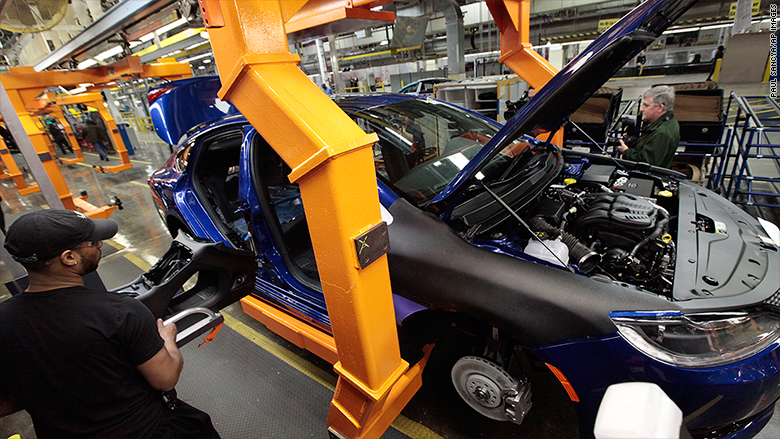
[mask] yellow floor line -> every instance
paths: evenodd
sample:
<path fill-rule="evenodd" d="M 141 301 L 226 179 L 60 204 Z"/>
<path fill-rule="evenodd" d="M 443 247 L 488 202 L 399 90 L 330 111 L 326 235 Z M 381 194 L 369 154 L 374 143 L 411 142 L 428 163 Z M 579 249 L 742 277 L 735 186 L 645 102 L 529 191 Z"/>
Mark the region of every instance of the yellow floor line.
<path fill-rule="evenodd" d="M 266 337 L 226 313 L 222 312 L 226 325 L 257 345 L 327 388 L 331 391 L 335 391 L 336 378 L 311 363 L 285 348 L 275 343 Z M 408 437 L 416 439 L 442 439 L 442 437 L 423 425 L 400 414 L 394 421 L 391 426 Z"/>
<path fill-rule="evenodd" d="M 148 271 L 151 267 L 151 265 L 147 263 L 136 255 L 129 253 L 125 253 L 124 257 L 137 266 L 143 270 L 144 272 Z"/>
<path fill-rule="evenodd" d="M 129 183 L 134 184 L 148 188 L 149 186 L 147 184 L 136 181 L 132 181 Z"/>
<path fill-rule="evenodd" d="M 225 322 L 229 327 L 257 345 L 275 356 L 294 368 L 311 378 L 331 391 L 335 391 L 336 378 L 321 369 L 313 364 L 287 349 L 279 345 L 223 311 Z"/>
<path fill-rule="evenodd" d="M 132 159 L 130 159 L 131 162 L 135 162 L 145 164 L 151 164 L 151 162 L 144 161 Z M 84 155 L 95 156 L 93 157 L 97 157 L 100 155 L 93 153 L 83 152 Z"/>
<path fill-rule="evenodd" d="M 102 240 L 106 243 L 108 243 L 119 251 L 124 249 L 127 247 L 111 239 L 105 239 L 107 240 Z"/>
<path fill-rule="evenodd" d="M 283 361 L 300 372 L 327 388 L 331 392 L 335 391 L 336 378 L 318 367 L 289 350 L 277 344 L 227 313 L 222 311 L 226 325 L 250 341 Z M 443 439 L 442 437 L 425 426 L 400 414 L 394 421 L 391 426 L 403 434 L 414 439 Z M 151 266 L 135 255 L 127 253 L 125 257 L 144 271 L 148 271 Z"/>

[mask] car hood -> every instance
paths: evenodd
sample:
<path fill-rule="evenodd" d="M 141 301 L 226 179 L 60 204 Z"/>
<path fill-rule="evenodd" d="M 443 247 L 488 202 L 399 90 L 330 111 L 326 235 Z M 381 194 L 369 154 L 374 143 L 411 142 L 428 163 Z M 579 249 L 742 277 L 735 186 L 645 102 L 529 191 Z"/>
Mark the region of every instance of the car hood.
<path fill-rule="evenodd" d="M 163 83 L 150 89 L 150 95 L 160 93 L 150 104 L 150 114 L 157 135 L 167 143 L 174 145 L 193 127 L 212 122 L 231 115 L 240 115 L 239 111 L 227 101 L 223 101 L 218 98 L 218 92 L 221 86 L 219 76 L 206 76 L 204 77 L 190 78 Z"/>
<path fill-rule="evenodd" d="M 688 9 L 694 4 L 697 0 L 648 0 L 626 15 L 591 44 L 554 76 L 480 151 L 464 168 L 430 203 L 436 203 L 449 199 L 461 192 L 489 161 L 509 144 L 523 134 L 537 134 L 557 130 L 566 119 L 623 66 L 657 38 Z"/>

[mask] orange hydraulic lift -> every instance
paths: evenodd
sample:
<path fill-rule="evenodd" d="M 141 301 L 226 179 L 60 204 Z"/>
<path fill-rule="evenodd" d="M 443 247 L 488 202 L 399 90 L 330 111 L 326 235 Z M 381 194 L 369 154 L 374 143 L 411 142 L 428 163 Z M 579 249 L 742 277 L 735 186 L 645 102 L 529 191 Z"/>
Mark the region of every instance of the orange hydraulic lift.
<path fill-rule="evenodd" d="M 36 72 L 32 67 L 10 67 L 8 73 L 0 74 L 0 79 L 20 120 L 34 147 L 65 208 L 72 210 L 78 210 L 94 218 L 106 218 L 116 207 L 108 206 L 97 208 L 79 197 L 73 197 L 63 179 L 50 150 L 51 143 L 46 134 L 36 124 L 28 109 L 38 107 L 34 102 L 47 88 L 54 85 L 71 86 L 90 83 L 101 85 L 121 80 L 137 77 L 165 77 L 171 79 L 177 79 L 191 76 L 191 71 L 188 65 L 176 63 L 168 63 L 148 65 L 141 64 L 139 57 L 127 57 L 113 64 L 74 71 L 60 70 Z M 13 178 L 21 194 L 27 186 L 22 179 Z M 13 170 L 9 167 L 9 173 L 14 174 Z M 101 98 L 99 109 L 103 106 Z M 8 163 L 3 156 L 7 168 Z"/>
<path fill-rule="evenodd" d="M 219 97 L 234 104 L 292 169 L 289 180 L 299 183 L 333 332 L 331 336 L 256 299 L 243 299 L 244 310 L 281 335 L 332 362 L 339 377 L 327 422 L 331 436 L 341 438 L 373 438 L 381 435 L 421 385 L 421 374 L 430 353 L 430 346 L 426 348 L 424 358 L 412 367 L 400 357 L 387 262 L 387 225 L 381 220 L 372 149 L 377 139 L 375 134 L 367 135 L 298 68 L 300 57 L 289 53 L 287 34 L 293 32 L 310 36 L 322 36 L 367 26 L 364 20 L 392 21 L 394 13 L 370 10 L 391 0 L 274 0 L 255 2 L 239 0 L 200 0 L 201 10 L 208 31 L 222 83 Z M 533 52 L 530 46 L 519 51 L 506 47 L 505 57 L 532 86 L 540 88 L 554 75 L 555 69 Z M 524 24 L 527 41 L 527 1 L 491 2 L 505 6 L 508 20 L 516 19 L 516 24 L 503 22 L 502 32 L 518 32 Z M 381 250 L 371 255 L 364 255 L 366 243 Z M 503 44 L 522 44 L 522 38 L 505 40 Z M 518 21 L 520 14 L 526 14 L 525 22 Z"/>

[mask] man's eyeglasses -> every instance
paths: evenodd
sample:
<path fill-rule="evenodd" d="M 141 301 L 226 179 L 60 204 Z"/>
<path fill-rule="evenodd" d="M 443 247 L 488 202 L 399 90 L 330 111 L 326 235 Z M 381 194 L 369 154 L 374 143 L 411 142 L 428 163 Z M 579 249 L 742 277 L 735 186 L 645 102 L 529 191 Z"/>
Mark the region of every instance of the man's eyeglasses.
<path fill-rule="evenodd" d="M 93 247 L 101 248 L 102 246 L 102 241 L 100 240 L 95 240 L 93 241 L 86 241 L 72 248 L 74 250 L 80 248 L 91 247 L 95 246 Z"/>

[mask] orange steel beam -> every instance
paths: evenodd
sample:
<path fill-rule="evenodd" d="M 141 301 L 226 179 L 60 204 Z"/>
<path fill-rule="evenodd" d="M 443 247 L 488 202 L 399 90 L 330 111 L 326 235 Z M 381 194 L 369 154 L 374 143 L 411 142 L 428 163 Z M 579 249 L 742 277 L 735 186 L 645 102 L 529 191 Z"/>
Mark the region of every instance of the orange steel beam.
<path fill-rule="evenodd" d="M 112 142 L 121 160 L 121 164 L 113 166 L 99 166 L 100 172 L 117 172 L 132 168 L 128 153 L 120 134 L 115 121 L 104 105 L 102 95 L 96 92 L 90 92 L 76 95 L 50 97 L 52 103 L 57 106 L 81 104 L 85 104 L 97 109 L 110 133 Z"/>
<path fill-rule="evenodd" d="M 41 191 L 36 182 L 28 185 L 14 158 L 11 154 L 3 138 L 0 138 L 0 158 L 7 171 L 0 178 L 4 179 L 8 178 L 12 178 L 21 195 L 27 195 Z"/>
<path fill-rule="evenodd" d="M 247 296 L 241 300 L 242 308 L 246 314 L 261 322 L 272 331 L 286 339 L 300 348 L 305 349 L 313 353 L 332 364 L 336 363 L 339 359 L 338 354 L 333 336 L 324 332 L 301 320 L 294 317 L 283 311 L 252 296 Z"/>
<path fill-rule="evenodd" d="M 298 68 L 300 57 L 289 53 L 284 19 L 306 8 L 304 3 L 283 1 L 201 0 L 201 8 L 222 82 L 220 98 L 234 104 L 292 169 L 289 179 L 299 183 L 332 327 L 339 360 L 334 367 L 339 376 L 327 423 L 330 430 L 341 437 L 359 438 L 380 436 L 420 386 L 423 362 L 411 368 L 400 356 L 386 254 L 361 269 L 354 240 L 375 226 L 382 225 L 373 161 L 372 145 L 378 140 L 375 134 L 367 135 L 316 85 Z M 337 3 L 340 8 L 351 8 L 354 2 L 316 1 L 319 6 Z M 296 329 L 306 341 L 315 337 L 302 327 Z M 327 13 L 321 20 L 309 21 L 310 26 L 328 23 Z"/>
<path fill-rule="evenodd" d="M 70 192 L 59 170 L 54 161 L 54 157 L 49 150 L 50 140 L 35 123 L 31 115 L 27 110 L 28 105 L 34 108 L 37 97 L 47 88 L 53 85 L 72 86 L 89 83 L 107 86 L 113 82 L 136 77 L 162 77 L 177 79 L 191 76 L 191 71 L 188 65 L 170 63 L 143 65 L 138 56 L 130 56 L 109 65 L 74 71 L 62 70 L 36 72 L 32 67 L 10 67 L 7 74 L 0 74 L 0 78 L 18 115 L 56 190 L 65 207 L 71 210 L 81 210 L 88 216 L 95 215 L 102 216 L 104 212 L 83 200 L 76 200 Z M 17 188 L 23 195 L 31 191 L 22 178 L 14 177 Z M 3 156 L 3 161 L 13 176 L 15 164 L 10 164 Z M 101 98 L 99 109 L 103 107 Z"/>
<path fill-rule="evenodd" d="M 486 4 L 500 32 L 501 55 L 499 61 L 507 66 L 536 90 L 539 90 L 559 71 L 531 47 L 529 38 L 530 32 L 529 28 L 530 6 L 531 0 L 487 0 Z M 560 129 L 553 137 L 553 142 L 559 146 L 563 145 L 563 134 Z"/>

